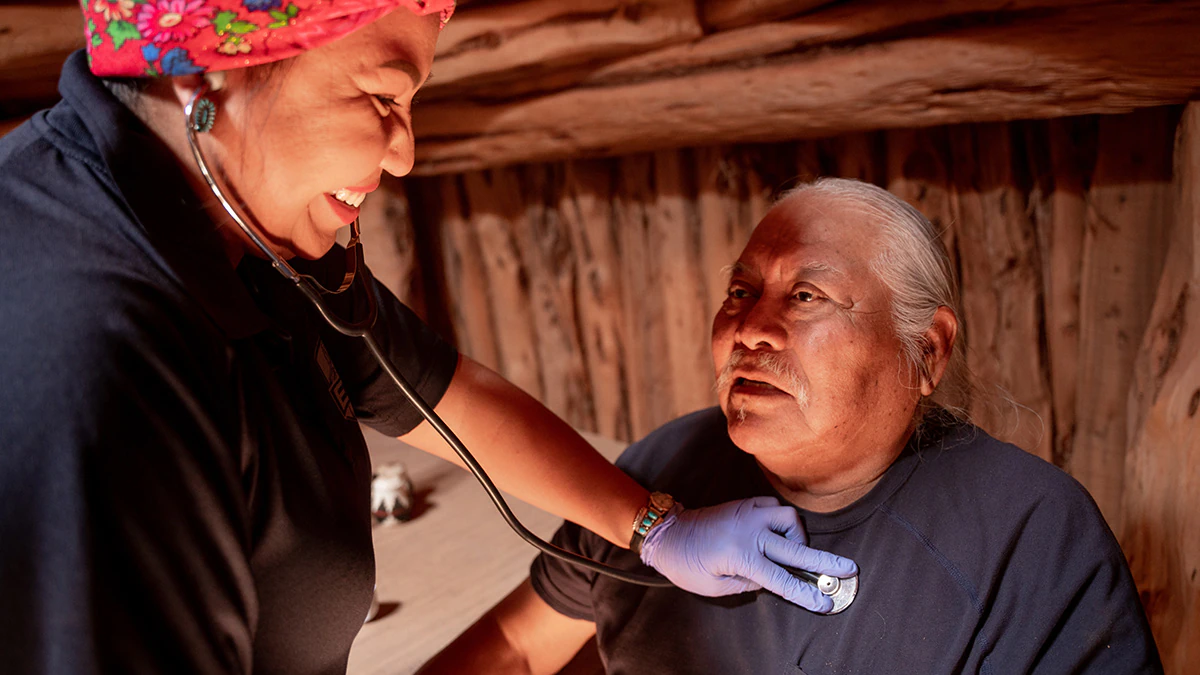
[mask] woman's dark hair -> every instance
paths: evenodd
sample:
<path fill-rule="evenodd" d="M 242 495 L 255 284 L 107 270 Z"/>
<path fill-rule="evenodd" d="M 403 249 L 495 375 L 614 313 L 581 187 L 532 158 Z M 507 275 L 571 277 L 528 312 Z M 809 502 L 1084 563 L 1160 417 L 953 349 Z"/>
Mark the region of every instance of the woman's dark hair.
<path fill-rule="evenodd" d="M 157 80 L 148 78 L 100 78 L 103 84 L 122 104 L 131 109 L 136 106 L 141 95 L 150 89 Z"/>
<path fill-rule="evenodd" d="M 154 87 L 162 79 L 151 77 L 124 77 L 120 78 L 106 77 L 100 79 L 104 85 L 122 104 L 131 109 L 137 108 L 140 97 Z M 254 95 L 258 95 L 265 84 L 275 72 L 291 67 L 292 58 L 267 63 L 246 68 Z"/>

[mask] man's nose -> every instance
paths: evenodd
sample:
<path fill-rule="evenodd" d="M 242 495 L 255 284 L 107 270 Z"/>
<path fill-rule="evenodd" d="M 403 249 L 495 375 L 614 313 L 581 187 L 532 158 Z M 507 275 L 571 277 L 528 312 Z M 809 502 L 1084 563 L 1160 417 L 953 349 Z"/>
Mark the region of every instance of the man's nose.
<path fill-rule="evenodd" d="M 734 338 L 749 349 L 769 349 L 778 351 L 785 347 L 787 335 L 782 309 L 777 301 L 767 298 L 760 298 L 742 317 Z"/>

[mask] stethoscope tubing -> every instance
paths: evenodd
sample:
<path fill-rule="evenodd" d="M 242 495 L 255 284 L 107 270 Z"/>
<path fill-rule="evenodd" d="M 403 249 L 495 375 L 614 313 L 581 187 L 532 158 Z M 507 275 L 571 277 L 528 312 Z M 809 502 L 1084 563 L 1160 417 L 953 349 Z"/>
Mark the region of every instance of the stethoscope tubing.
<path fill-rule="evenodd" d="M 222 207 L 256 247 L 271 261 L 273 267 L 292 283 L 315 307 L 324 320 L 333 328 L 346 336 L 360 338 L 398 389 L 439 434 L 479 482 L 507 524 L 526 542 L 546 554 L 568 563 L 629 583 L 651 587 L 672 587 L 672 582 L 658 575 L 633 572 L 608 565 L 560 548 L 542 539 L 525 527 L 512 511 L 502 494 L 473 455 L 452 430 L 394 366 L 371 333 L 377 316 L 377 305 L 365 265 L 358 265 L 356 272 L 362 275 L 368 308 L 367 317 L 361 322 L 348 322 L 337 316 L 325 303 L 317 284 L 301 275 L 273 250 L 239 212 L 238 208 L 226 197 L 201 150 L 192 121 L 194 103 L 208 90 L 204 85 L 195 91 L 184 109 L 189 147 L 202 176 Z M 357 220 L 353 231 L 357 236 Z"/>

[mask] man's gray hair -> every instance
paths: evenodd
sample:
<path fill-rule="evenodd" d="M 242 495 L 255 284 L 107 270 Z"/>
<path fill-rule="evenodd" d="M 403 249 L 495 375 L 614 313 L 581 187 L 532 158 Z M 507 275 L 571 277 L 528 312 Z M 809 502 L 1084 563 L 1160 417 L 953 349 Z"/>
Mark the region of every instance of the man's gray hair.
<path fill-rule="evenodd" d="M 879 227 L 881 251 L 871 264 L 871 268 L 892 294 L 892 318 L 906 361 L 918 374 L 927 375 L 924 355 L 928 347 L 925 335 L 939 306 L 944 306 L 951 310 L 959 321 L 958 332 L 944 376 L 932 396 L 922 401 L 918 411 L 920 418 L 936 407 L 945 408 L 960 418 L 967 419 L 966 409 L 973 390 L 965 356 L 965 343 L 957 282 L 939 233 L 926 217 L 902 199 L 875 185 L 856 180 L 840 178 L 822 178 L 789 191 L 780 196 L 779 203 L 801 194 L 826 195 L 844 203 L 849 202 L 871 216 Z"/>

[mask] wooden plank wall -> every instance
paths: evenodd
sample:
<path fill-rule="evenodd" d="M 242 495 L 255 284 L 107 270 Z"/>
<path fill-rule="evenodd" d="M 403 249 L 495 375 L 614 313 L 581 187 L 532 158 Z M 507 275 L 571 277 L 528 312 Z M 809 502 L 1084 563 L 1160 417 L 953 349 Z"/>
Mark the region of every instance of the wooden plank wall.
<path fill-rule="evenodd" d="M 1168 333 L 1180 290 L 1158 290 L 1176 219 L 1179 186 L 1172 184 L 1174 137 L 1182 109 L 1165 106 L 1126 114 L 862 133 L 814 141 L 685 149 L 622 157 L 528 165 L 389 182 L 391 210 L 407 214 L 392 231 L 410 255 L 407 271 L 390 273 L 404 297 L 426 305 L 430 321 L 473 356 L 534 394 L 574 425 L 620 439 L 633 440 L 678 415 L 715 403 L 709 344 L 710 323 L 724 293 L 723 267 L 732 262 L 779 190 L 820 175 L 845 175 L 881 184 L 917 206 L 938 225 L 961 280 L 970 366 L 993 397 L 972 403 L 980 426 L 1070 471 L 1090 489 L 1134 565 L 1165 658 L 1179 674 L 1200 647 L 1192 615 L 1200 605 L 1195 569 L 1200 553 L 1179 543 L 1187 498 L 1181 482 L 1166 505 L 1146 480 L 1185 480 L 1158 463 L 1156 439 L 1181 432 L 1158 421 L 1145 393 L 1164 358 L 1147 356 L 1141 342 L 1153 315 Z M 1195 413 L 1197 375 L 1177 385 L 1172 400 Z M 1200 466 L 1180 448 L 1179 466 Z M 1158 512 L 1171 515 L 1167 524 L 1152 519 Z"/>
<path fill-rule="evenodd" d="M 1168 255 L 1152 304 L 1147 303 L 1150 317 L 1140 342 L 1128 399 L 1128 448 L 1125 458 L 1122 541 L 1169 673 L 1191 672 L 1200 658 L 1200 502 L 1196 492 L 1200 477 L 1200 307 L 1200 103 L 1188 106 L 1177 137 L 1174 194 L 1175 215 L 1168 230 Z"/>

